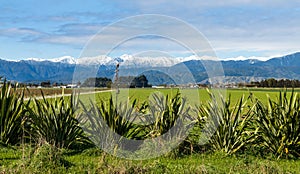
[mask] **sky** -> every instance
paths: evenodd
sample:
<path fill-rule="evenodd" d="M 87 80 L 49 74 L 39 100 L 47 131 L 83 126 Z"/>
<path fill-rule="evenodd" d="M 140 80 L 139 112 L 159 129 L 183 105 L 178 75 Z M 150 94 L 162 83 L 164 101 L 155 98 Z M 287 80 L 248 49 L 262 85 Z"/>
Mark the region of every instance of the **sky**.
<path fill-rule="evenodd" d="M 150 26 L 152 32 L 130 38 L 116 45 L 111 55 L 116 56 L 123 54 L 140 54 L 152 50 L 174 56 L 189 56 L 192 52 L 180 44 L 180 39 L 192 42 L 197 45 L 196 36 L 191 34 L 180 25 L 164 19 L 167 15 L 183 24 L 197 30 L 220 59 L 245 58 L 264 58 L 284 55 L 299 51 L 300 39 L 300 2 L 296 0 L 279 1 L 275 0 L 252 0 L 203 1 L 189 0 L 183 1 L 179 0 L 169 1 L 162 0 L 150 1 L 133 0 L 129 1 L 119 0 L 106 1 L 102 0 L 63 0 L 49 0 L 39 1 L 35 0 L 9 1 L 0 0 L 0 59 L 17 60 L 35 57 L 48 59 L 66 56 L 81 57 L 93 39 L 100 33 L 101 36 L 97 43 L 101 45 L 109 44 L 115 37 L 127 35 L 131 35 L 135 29 L 142 29 Z M 136 15 L 156 14 L 158 19 L 143 18 L 138 22 L 123 22 Z M 179 41 L 159 34 L 164 32 L 165 28 L 160 26 L 167 26 L 169 33 L 181 35 Z M 110 32 L 103 32 L 107 27 L 111 25 Z M 198 45 L 200 51 L 202 46 Z M 99 54 L 104 53 L 95 51 Z"/>

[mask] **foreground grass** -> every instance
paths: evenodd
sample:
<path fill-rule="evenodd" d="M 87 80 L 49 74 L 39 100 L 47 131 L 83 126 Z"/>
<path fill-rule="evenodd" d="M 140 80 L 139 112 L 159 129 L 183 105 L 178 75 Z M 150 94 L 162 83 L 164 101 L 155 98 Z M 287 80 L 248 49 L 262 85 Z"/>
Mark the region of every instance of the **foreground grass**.
<path fill-rule="evenodd" d="M 168 156 L 142 161 L 135 161 L 117 158 L 100 151 L 99 149 L 95 148 L 87 149 L 82 152 L 70 151 L 62 151 L 62 157 L 65 161 L 62 165 L 46 166 L 48 163 L 41 164 L 44 160 L 37 161 L 34 167 L 26 164 L 29 158 L 34 158 L 34 156 L 30 156 L 28 152 L 33 149 L 16 147 L 16 150 L 8 148 L 0 148 L 0 172 L 3 173 L 66 173 L 300 173 L 300 160 L 276 160 L 269 158 L 256 157 L 251 155 L 244 155 L 228 156 L 221 153 L 215 153 L 195 154 L 186 156 L 182 156 L 177 158 Z M 44 167 L 40 168 L 35 168 L 40 165 Z M 47 154 L 45 158 L 47 159 Z"/>

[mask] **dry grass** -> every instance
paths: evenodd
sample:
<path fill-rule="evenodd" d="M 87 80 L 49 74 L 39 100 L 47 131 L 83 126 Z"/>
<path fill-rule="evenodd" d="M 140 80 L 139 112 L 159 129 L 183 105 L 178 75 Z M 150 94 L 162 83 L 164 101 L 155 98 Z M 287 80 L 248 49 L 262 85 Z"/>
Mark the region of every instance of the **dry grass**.
<path fill-rule="evenodd" d="M 25 91 L 23 88 L 19 88 L 15 91 L 19 94 L 24 90 L 24 97 L 25 95 L 25 98 L 31 97 L 33 96 L 38 97 L 42 96 L 42 91 L 44 95 L 45 96 L 51 96 L 65 94 L 71 94 L 75 91 L 73 90 L 77 90 L 78 89 L 66 88 L 31 88 L 25 89 Z M 107 90 L 109 89 L 101 88 L 80 88 L 80 92 L 82 93 L 86 92 L 97 91 Z"/>

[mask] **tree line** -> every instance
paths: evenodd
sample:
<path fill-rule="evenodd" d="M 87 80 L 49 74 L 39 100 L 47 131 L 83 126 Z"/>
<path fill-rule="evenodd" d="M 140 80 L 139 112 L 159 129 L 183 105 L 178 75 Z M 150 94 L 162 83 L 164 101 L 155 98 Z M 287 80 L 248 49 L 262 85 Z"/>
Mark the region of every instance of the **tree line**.
<path fill-rule="evenodd" d="M 113 82 L 111 79 L 104 77 L 89 78 L 84 81 L 81 86 L 84 87 L 105 87 L 110 88 L 113 86 L 117 85 L 124 88 L 126 87 L 129 88 L 136 88 L 151 87 L 151 85 L 149 84 L 147 79 L 145 75 L 141 75 L 136 77 L 132 76 L 122 76 L 117 79 L 117 81 Z"/>
<path fill-rule="evenodd" d="M 152 87 L 152 85 L 148 83 L 148 81 L 145 75 L 141 75 L 139 76 L 122 76 L 117 79 L 117 81 L 113 82 L 112 79 L 105 77 L 95 77 L 87 78 L 83 83 L 79 82 L 76 83 L 77 87 L 105 87 L 110 88 L 117 85 L 122 88 L 141 88 Z M 62 85 L 67 86 L 67 84 L 59 83 L 55 83 L 57 82 L 52 83 L 48 80 L 49 81 L 43 81 L 40 83 L 20 83 L 14 82 L 16 83 L 6 82 L 14 86 L 16 85 L 14 84 L 18 84 L 18 87 L 28 87 L 26 86 L 33 87 L 39 87 L 37 86 L 45 87 L 49 87 L 64 86 Z M 1 86 L 1 79 L 5 79 L 4 78 L 0 76 L 0 88 Z"/>
<path fill-rule="evenodd" d="M 283 79 L 277 80 L 273 78 L 271 78 L 269 79 L 262 80 L 259 82 L 251 82 L 251 85 L 259 87 L 270 87 L 287 88 L 295 88 L 300 87 L 300 81 L 295 79 L 292 80 L 288 79 Z"/>

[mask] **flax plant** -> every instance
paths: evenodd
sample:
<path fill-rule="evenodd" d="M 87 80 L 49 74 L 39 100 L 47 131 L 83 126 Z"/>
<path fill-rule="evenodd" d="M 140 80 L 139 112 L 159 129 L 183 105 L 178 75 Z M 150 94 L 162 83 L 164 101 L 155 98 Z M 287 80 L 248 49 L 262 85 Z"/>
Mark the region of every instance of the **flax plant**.
<path fill-rule="evenodd" d="M 217 151 L 221 151 L 226 153 L 231 154 L 235 153 L 243 148 L 247 144 L 253 141 L 254 137 L 254 134 L 250 127 L 252 124 L 252 115 L 253 106 L 250 108 L 247 107 L 247 102 L 244 102 L 244 97 L 240 98 L 240 100 L 232 107 L 230 98 L 226 101 L 222 96 L 219 103 L 213 94 L 209 94 L 212 100 L 208 102 L 208 105 L 202 105 L 199 111 L 200 120 L 202 121 L 204 117 L 206 122 L 204 128 L 209 139 L 209 144 L 213 150 Z"/>
<path fill-rule="evenodd" d="M 147 118 L 151 120 L 147 120 L 145 121 L 153 124 L 149 124 L 146 128 L 147 133 L 147 137 L 156 137 L 164 134 L 168 132 L 170 133 L 173 131 L 169 131 L 177 124 L 181 125 L 177 127 L 181 127 L 179 130 L 174 130 L 173 133 L 184 134 L 184 132 L 180 132 L 181 130 L 183 131 L 188 130 L 188 127 L 182 127 L 183 126 L 189 126 L 192 120 L 189 114 L 190 109 L 186 104 L 186 100 L 180 96 L 180 93 L 178 93 L 172 98 L 171 98 L 167 95 L 165 96 L 159 93 L 155 93 L 152 95 L 152 99 L 150 99 L 148 107 L 150 117 Z"/>
<path fill-rule="evenodd" d="M 82 143 L 86 141 L 82 128 L 79 126 L 79 122 L 77 119 L 77 114 L 74 109 L 76 104 L 76 98 L 73 94 L 69 100 L 63 96 L 58 98 L 50 99 L 45 99 L 43 92 L 42 95 L 43 99 L 41 100 L 34 98 L 32 105 L 29 109 L 29 120 L 30 128 L 29 133 L 37 143 L 44 141 L 58 148 L 68 148 L 72 145 L 74 145 L 77 143 Z"/>
<path fill-rule="evenodd" d="M 4 80 L 0 93 L 0 141 L 5 145 L 9 145 L 7 144 L 13 145 L 21 142 L 21 140 L 23 132 L 23 127 L 25 120 L 25 114 L 26 110 L 24 108 L 25 104 L 29 104 L 24 102 L 24 94 L 23 90 L 20 94 L 16 93 L 16 87 L 13 88 L 6 80 Z"/>
<path fill-rule="evenodd" d="M 81 101 L 81 105 L 82 109 L 80 122 L 85 131 L 90 139 L 97 145 L 103 147 L 112 148 L 116 145 L 120 142 L 122 138 L 133 139 L 141 139 L 143 133 L 142 128 L 135 124 L 134 122 L 136 118 L 137 114 L 135 111 L 136 105 L 136 100 L 132 104 L 126 103 L 121 103 L 115 104 L 112 97 L 107 101 L 101 101 L 97 104 L 91 101 L 89 107 Z"/>
<path fill-rule="evenodd" d="M 276 101 L 269 98 L 266 105 L 259 101 L 257 103 L 255 111 L 256 116 L 255 123 L 255 127 L 259 128 L 257 135 L 259 140 L 258 144 L 263 147 L 272 152 L 277 158 L 281 158 L 298 157 L 300 156 L 300 99 L 298 94 L 293 92 L 288 96 L 288 92 L 280 93 Z"/>

